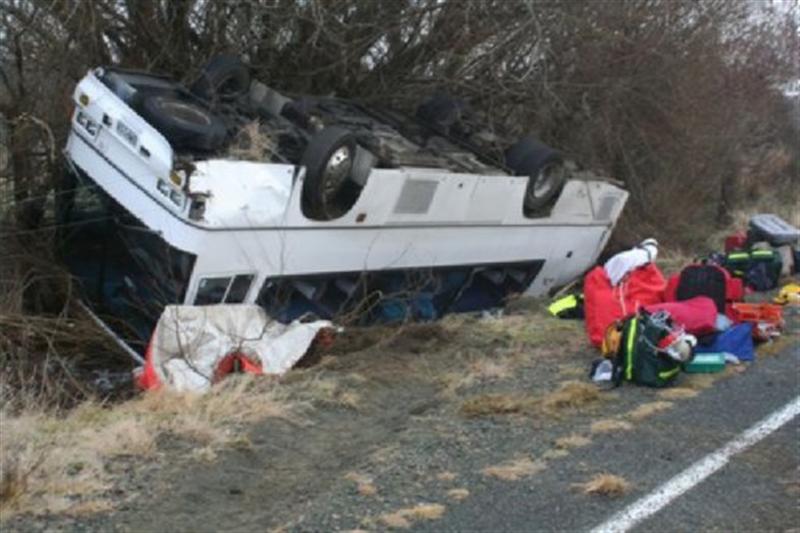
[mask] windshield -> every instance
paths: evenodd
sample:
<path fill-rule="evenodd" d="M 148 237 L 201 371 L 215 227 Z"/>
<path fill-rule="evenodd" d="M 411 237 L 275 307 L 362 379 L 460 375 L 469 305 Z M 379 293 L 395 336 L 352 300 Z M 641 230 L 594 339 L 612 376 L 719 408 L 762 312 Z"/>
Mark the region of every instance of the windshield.
<path fill-rule="evenodd" d="M 80 283 L 83 296 L 99 312 L 119 318 L 118 334 L 133 344 L 143 348 L 165 305 L 183 302 L 196 256 L 173 248 L 157 233 L 147 228 L 93 182 L 87 178 L 70 174 L 71 183 L 64 194 L 59 207 L 61 222 L 60 242 L 65 262 Z"/>

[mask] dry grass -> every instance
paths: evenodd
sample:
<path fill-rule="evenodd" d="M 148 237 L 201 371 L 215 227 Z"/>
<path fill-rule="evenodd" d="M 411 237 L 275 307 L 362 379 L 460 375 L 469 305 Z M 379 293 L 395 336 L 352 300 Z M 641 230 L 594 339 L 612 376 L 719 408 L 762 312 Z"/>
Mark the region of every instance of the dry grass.
<path fill-rule="evenodd" d="M 378 449 L 371 453 L 369 457 L 370 462 L 377 464 L 384 464 L 391 463 L 397 460 L 401 453 L 400 446 L 393 444 Z"/>
<path fill-rule="evenodd" d="M 747 229 L 750 217 L 758 213 L 774 213 L 796 227 L 800 227 L 800 211 L 790 199 L 774 191 L 764 191 L 764 194 L 752 195 L 750 205 L 743 206 L 731 212 L 731 223 L 725 228 L 711 234 L 707 240 L 708 249 L 722 249 L 725 237 L 735 231 Z"/>
<path fill-rule="evenodd" d="M 345 475 L 345 479 L 356 483 L 356 489 L 359 494 L 363 496 L 373 496 L 377 494 L 377 489 L 371 477 L 366 475 L 355 472 L 350 472 Z"/>
<path fill-rule="evenodd" d="M 566 450 L 588 446 L 592 442 L 590 438 L 579 434 L 572 434 L 567 436 L 556 439 L 554 444 L 557 448 Z"/>
<path fill-rule="evenodd" d="M 112 503 L 107 500 L 97 499 L 93 499 L 77 503 L 70 507 L 66 512 L 66 514 L 76 517 L 92 515 L 111 511 L 113 507 Z"/>
<path fill-rule="evenodd" d="M 687 387 L 674 387 L 659 391 L 657 394 L 658 397 L 667 400 L 674 400 L 691 398 L 697 396 L 698 390 Z"/>
<path fill-rule="evenodd" d="M 565 378 L 580 378 L 585 377 L 587 373 L 585 368 L 579 365 L 561 365 L 558 370 L 558 375 Z"/>
<path fill-rule="evenodd" d="M 196 460 L 201 462 L 210 463 L 217 459 L 217 451 L 212 447 L 208 446 L 204 446 L 199 448 L 194 448 L 191 453 L 191 456 Z"/>
<path fill-rule="evenodd" d="M 451 499 L 457 501 L 461 501 L 467 498 L 470 494 L 469 490 L 462 488 L 456 488 L 448 490 L 447 495 Z"/>
<path fill-rule="evenodd" d="M 622 431 L 627 431 L 632 429 L 633 425 L 626 421 L 614 419 L 603 419 L 595 421 L 591 424 L 590 429 L 591 433 L 598 434 Z"/>
<path fill-rule="evenodd" d="M 559 448 L 554 448 L 546 451 L 542 454 L 542 458 L 546 460 L 552 460 L 559 459 L 565 457 L 569 455 L 569 451 L 565 449 Z"/>
<path fill-rule="evenodd" d="M 91 513 L 92 509 L 103 510 L 111 503 L 100 498 L 114 483 L 106 465 L 120 456 L 149 457 L 156 453 L 159 436 L 173 435 L 201 445 L 194 457 L 212 461 L 218 448 L 240 445 L 247 440 L 241 435 L 245 423 L 272 417 L 298 421 L 303 405 L 291 400 L 280 390 L 245 377 L 229 379 L 202 396 L 156 391 L 111 408 L 95 403 L 85 403 L 67 414 L 30 411 L 19 413 L 0 412 L 0 499 L 3 520 L 19 513 Z"/>
<path fill-rule="evenodd" d="M 469 363 L 468 368 L 469 373 L 474 376 L 476 380 L 483 381 L 503 380 L 508 378 L 512 375 L 513 365 L 511 358 L 506 357 L 502 358 L 483 358 L 475 360 Z"/>
<path fill-rule="evenodd" d="M 578 321 L 557 320 L 542 311 L 538 312 L 504 316 L 498 319 L 480 320 L 476 327 L 483 334 L 510 341 L 521 348 L 532 348 L 541 347 L 547 350 L 541 355 L 559 356 L 566 350 L 583 345 L 585 336 L 582 324 Z"/>
<path fill-rule="evenodd" d="M 262 162 L 268 158 L 268 154 L 275 152 L 276 148 L 275 140 L 267 133 L 259 128 L 259 121 L 253 121 L 241 128 L 234 143 L 232 143 L 228 151 L 228 157 L 235 159 Z"/>
<path fill-rule="evenodd" d="M 625 494 L 630 488 L 630 483 L 622 477 L 606 473 L 598 474 L 586 482 L 573 485 L 573 488 L 580 490 L 585 494 L 615 497 Z"/>
<path fill-rule="evenodd" d="M 546 394 L 539 398 L 520 394 L 505 394 L 499 393 L 478 395 L 468 399 L 462 403 L 461 411 L 465 416 L 474 417 L 538 412 L 551 415 L 557 415 L 563 411 L 585 407 L 611 397 L 608 393 L 604 395 L 595 385 L 576 381 L 568 381 L 561 384 L 556 390 Z"/>
<path fill-rule="evenodd" d="M 645 419 L 655 414 L 671 408 L 674 404 L 672 402 L 664 401 L 656 401 L 639 405 L 639 406 L 626 415 L 633 420 L 638 421 Z"/>
<path fill-rule="evenodd" d="M 437 520 L 441 518 L 446 510 L 445 506 L 438 504 L 422 503 L 413 507 L 400 509 L 394 512 L 381 515 L 379 519 L 384 525 L 390 528 L 406 529 L 411 527 L 412 523 L 416 521 L 429 520 Z"/>
<path fill-rule="evenodd" d="M 568 381 L 561 384 L 558 389 L 545 395 L 541 400 L 541 407 L 546 412 L 552 413 L 567 409 L 573 409 L 586 406 L 600 401 L 603 397 L 601 392 L 595 385 L 576 381 Z"/>
<path fill-rule="evenodd" d="M 683 383 L 685 387 L 694 390 L 700 391 L 711 387 L 718 378 L 716 374 L 701 373 L 695 374 L 686 374 L 683 378 Z"/>
<path fill-rule="evenodd" d="M 472 397 L 462 403 L 461 410 L 462 414 L 468 417 L 475 417 L 495 415 L 505 415 L 530 411 L 538 403 L 535 399 L 528 396 L 515 394 L 485 394 Z"/>
<path fill-rule="evenodd" d="M 513 376 L 516 368 L 525 363 L 518 352 L 514 355 L 488 356 L 482 354 L 464 358 L 458 369 L 442 373 L 439 380 L 443 386 L 443 394 L 450 399 L 458 396 L 459 392 L 480 383 L 502 381 Z"/>
<path fill-rule="evenodd" d="M 354 373 L 344 377 L 333 376 L 326 373 L 316 373 L 312 375 L 301 375 L 298 381 L 293 382 L 296 393 L 311 402 L 317 404 L 356 410 L 361 407 L 361 395 L 346 383 L 349 380 L 360 379 L 364 377 Z"/>
<path fill-rule="evenodd" d="M 533 461 L 528 458 L 519 458 L 494 466 L 490 466 L 483 469 L 482 472 L 485 476 L 497 478 L 508 481 L 515 481 L 525 477 L 529 477 L 534 475 L 546 468 L 545 464 L 539 461 Z"/>
<path fill-rule="evenodd" d="M 454 473 L 449 471 L 443 471 L 445 472 L 441 472 L 436 475 L 436 479 L 443 482 L 449 482 L 453 481 L 457 478 L 457 474 Z"/>

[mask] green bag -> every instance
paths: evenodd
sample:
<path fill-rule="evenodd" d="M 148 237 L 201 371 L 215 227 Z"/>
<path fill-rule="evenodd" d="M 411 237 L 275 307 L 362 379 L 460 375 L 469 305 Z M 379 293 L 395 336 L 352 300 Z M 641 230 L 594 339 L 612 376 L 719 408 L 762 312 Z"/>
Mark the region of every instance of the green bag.
<path fill-rule="evenodd" d="M 681 364 L 668 356 L 659 352 L 657 348 L 659 341 L 671 332 L 668 328 L 654 320 L 651 314 L 641 309 L 639 313 L 625 320 L 622 327 L 622 337 L 614 364 L 614 378 L 615 384 L 619 385 L 623 380 L 640 385 L 659 388 L 664 387 L 672 383 L 681 370 Z"/>
<path fill-rule="evenodd" d="M 725 258 L 724 267 L 735 277 L 744 278 L 750 265 L 750 253 L 747 251 L 734 251 L 728 253 Z"/>
<path fill-rule="evenodd" d="M 744 279 L 747 284 L 757 290 L 769 290 L 776 287 L 782 270 L 782 259 L 779 253 L 772 249 L 759 249 L 753 248 L 748 251 L 736 251 L 728 253 L 725 258 L 725 268 L 734 276 Z"/>

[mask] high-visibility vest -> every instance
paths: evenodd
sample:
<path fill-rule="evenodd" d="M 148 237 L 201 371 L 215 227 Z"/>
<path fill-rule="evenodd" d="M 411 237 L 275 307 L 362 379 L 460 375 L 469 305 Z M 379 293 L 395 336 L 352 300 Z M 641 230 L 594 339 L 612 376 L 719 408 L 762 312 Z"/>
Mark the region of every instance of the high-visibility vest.
<path fill-rule="evenodd" d="M 571 294 L 554 301 L 548 307 L 548 311 L 554 316 L 561 318 L 577 318 L 582 317 L 583 305 L 583 294 Z"/>

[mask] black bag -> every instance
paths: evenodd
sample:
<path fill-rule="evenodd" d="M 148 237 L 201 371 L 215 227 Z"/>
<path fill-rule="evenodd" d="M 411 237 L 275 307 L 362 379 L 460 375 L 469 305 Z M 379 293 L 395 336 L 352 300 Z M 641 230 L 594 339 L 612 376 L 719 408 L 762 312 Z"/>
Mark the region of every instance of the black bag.
<path fill-rule="evenodd" d="M 727 282 L 726 275 L 721 267 L 711 264 L 697 264 L 687 266 L 681 271 L 676 291 L 676 300 L 681 301 L 698 296 L 706 296 L 712 299 L 720 313 L 725 313 Z"/>
<path fill-rule="evenodd" d="M 765 291 L 777 288 L 782 268 L 782 260 L 779 253 L 774 250 L 770 249 L 768 250 L 751 250 L 750 255 L 751 261 L 745 277 L 745 283 L 757 291 Z"/>
<path fill-rule="evenodd" d="M 613 373 L 615 385 L 619 385 L 624 380 L 640 385 L 661 388 L 672 383 L 681 370 L 681 364 L 668 356 L 659 352 L 657 348 L 659 341 L 670 333 L 670 329 L 664 324 L 660 324 L 653 320 L 653 316 L 642 309 L 639 313 L 625 320 L 622 327 L 622 337 L 614 364 L 614 369 Z"/>
<path fill-rule="evenodd" d="M 726 257 L 725 267 L 733 276 L 742 278 L 747 285 L 757 291 L 765 291 L 773 289 L 778 286 L 782 265 L 782 260 L 779 253 L 771 249 L 752 249 L 748 251 L 738 251 L 729 253 Z"/>

